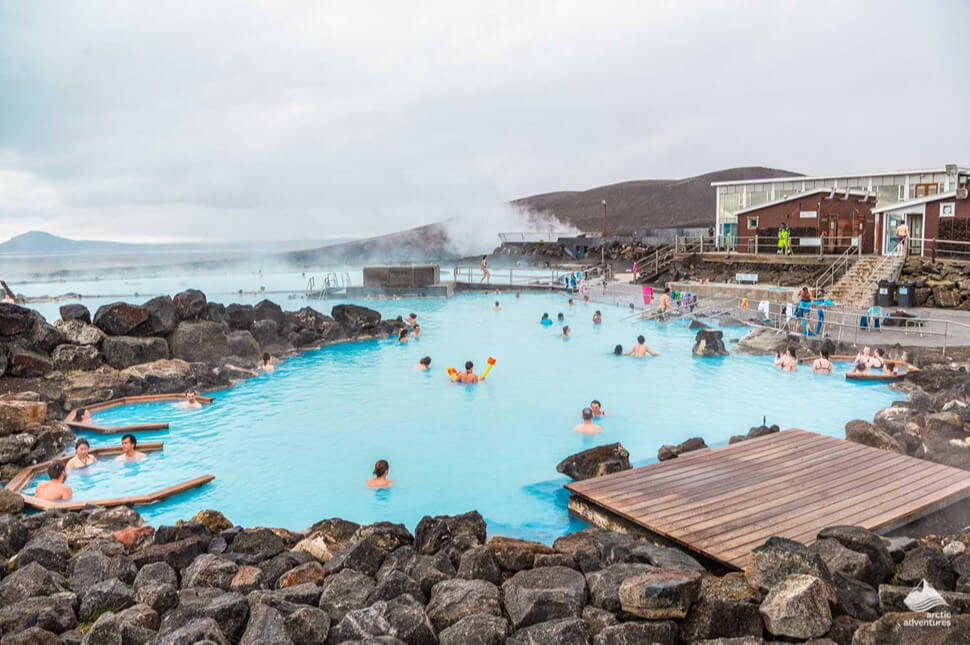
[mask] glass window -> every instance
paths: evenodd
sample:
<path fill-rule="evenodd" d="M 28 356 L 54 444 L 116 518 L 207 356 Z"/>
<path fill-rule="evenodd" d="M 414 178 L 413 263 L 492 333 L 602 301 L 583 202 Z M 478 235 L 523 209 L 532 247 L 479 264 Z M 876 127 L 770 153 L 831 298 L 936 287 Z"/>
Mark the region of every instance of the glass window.
<path fill-rule="evenodd" d="M 757 229 L 759 224 L 759 218 L 756 216 L 750 216 L 748 219 L 748 229 Z"/>

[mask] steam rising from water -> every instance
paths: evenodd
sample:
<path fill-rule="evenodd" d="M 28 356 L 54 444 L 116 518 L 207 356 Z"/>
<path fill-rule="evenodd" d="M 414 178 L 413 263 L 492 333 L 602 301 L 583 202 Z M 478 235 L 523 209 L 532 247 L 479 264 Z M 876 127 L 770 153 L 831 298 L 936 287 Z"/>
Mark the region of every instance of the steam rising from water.
<path fill-rule="evenodd" d="M 453 218 L 442 223 L 447 235 L 447 251 L 459 256 L 483 255 L 492 251 L 500 244 L 499 233 L 525 233 L 544 234 L 544 239 L 549 239 L 549 233 L 578 235 L 581 231 L 574 226 L 563 222 L 547 211 L 540 212 L 523 209 L 508 204 L 485 217 L 473 217 L 469 216 Z"/>

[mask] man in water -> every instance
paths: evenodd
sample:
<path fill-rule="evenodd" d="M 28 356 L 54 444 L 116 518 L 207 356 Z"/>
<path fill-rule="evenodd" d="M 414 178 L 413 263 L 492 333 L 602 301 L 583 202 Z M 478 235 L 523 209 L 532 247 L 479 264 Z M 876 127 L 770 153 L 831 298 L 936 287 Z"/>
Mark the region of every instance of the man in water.
<path fill-rule="evenodd" d="M 122 454 L 118 455 L 114 460 L 121 462 L 135 462 L 143 460 L 146 456 L 145 454 L 136 450 L 137 444 L 137 440 L 133 434 L 125 434 L 121 439 Z"/>
<path fill-rule="evenodd" d="M 569 338 L 570 334 L 570 326 L 566 325 L 562 327 L 562 328 L 560 337 L 565 339 Z"/>
<path fill-rule="evenodd" d="M 414 366 L 414 369 L 421 370 L 426 370 L 430 369 L 431 360 L 430 356 L 426 356 L 421 358 L 419 362 Z"/>
<path fill-rule="evenodd" d="M 383 459 L 376 461 L 373 471 L 374 477 L 365 481 L 366 486 L 370 488 L 388 488 L 392 486 L 394 482 L 388 479 L 387 475 L 389 471 L 389 465 L 387 461 Z"/>
<path fill-rule="evenodd" d="M 48 468 L 48 473 L 50 481 L 39 483 L 35 489 L 34 496 L 47 501 L 66 501 L 71 499 L 73 493 L 71 488 L 64 483 L 66 479 L 66 471 L 64 465 L 59 462 L 54 462 Z"/>
<path fill-rule="evenodd" d="M 575 305 L 573 297 L 568 299 L 568 304 L 569 306 L 573 306 Z"/>
<path fill-rule="evenodd" d="M 197 396 L 194 391 L 190 391 L 186 393 L 185 398 L 178 406 L 182 409 L 201 409 L 202 405 L 200 401 L 197 400 Z"/>
<path fill-rule="evenodd" d="M 92 464 L 96 461 L 96 457 L 90 454 L 90 447 L 89 443 L 86 439 L 82 438 L 77 440 L 75 445 L 76 451 L 75 455 L 67 462 L 66 467 L 67 470 L 77 469 L 86 467 Z"/>
<path fill-rule="evenodd" d="M 600 401 L 595 399 L 591 401 L 590 408 L 592 411 L 594 419 L 606 415 L 606 411 L 602 409 Z"/>
<path fill-rule="evenodd" d="M 664 291 L 659 300 L 658 305 L 658 309 L 661 319 L 666 319 L 672 306 L 672 303 L 670 293 L 671 291 L 669 287 L 665 287 Z"/>
<path fill-rule="evenodd" d="M 557 314 L 557 321 L 561 326 L 564 322 L 564 314 L 560 312 L 560 313 Z"/>
<path fill-rule="evenodd" d="M 416 323 L 416 313 L 411 312 L 405 319 L 404 322 L 409 326 L 413 327 Z"/>
<path fill-rule="evenodd" d="M 637 338 L 637 343 L 630 351 L 626 353 L 627 357 L 631 355 L 637 358 L 644 358 L 648 353 L 652 356 L 659 356 L 659 353 L 654 352 L 646 345 L 644 336 L 640 335 Z"/>
<path fill-rule="evenodd" d="M 501 311 L 501 307 L 499 301 L 495 301 L 493 309 L 495 312 Z"/>
<path fill-rule="evenodd" d="M 552 321 L 549 317 L 549 313 L 543 313 L 540 323 L 544 326 L 550 326 L 552 325 Z"/>
<path fill-rule="evenodd" d="M 577 432 L 587 434 L 594 434 L 602 432 L 602 428 L 600 425 L 593 423 L 593 411 L 589 408 L 584 408 L 582 411 L 582 422 L 574 427 L 574 431 Z"/>
<path fill-rule="evenodd" d="M 473 361 L 465 361 L 465 372 L 459 373 L 456 379 L 459 382 L 465 384 L 473 384 L 479 382 L 479 377 L 473 371 Z"/>

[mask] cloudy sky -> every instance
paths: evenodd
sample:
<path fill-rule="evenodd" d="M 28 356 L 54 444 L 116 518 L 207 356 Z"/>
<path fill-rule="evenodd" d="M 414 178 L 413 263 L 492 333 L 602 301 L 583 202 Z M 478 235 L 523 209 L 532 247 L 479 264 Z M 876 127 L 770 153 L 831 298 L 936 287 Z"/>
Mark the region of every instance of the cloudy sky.
<path fill-rule="evenodd" d="M 85 239 L 153 240 L 315 238 L 387 232 L 455 216 L 500 217 L 505 201 L 528 194 L 589 187 L 631 179 L 683 177 L 740 165 L 766 165 L 815 174 L 970 164 L 970 93 L 966 70 L 969 2 L 858 2 L 551 2 L 173 2 L 0 0 L 0 240 L 33 228 Z"/>

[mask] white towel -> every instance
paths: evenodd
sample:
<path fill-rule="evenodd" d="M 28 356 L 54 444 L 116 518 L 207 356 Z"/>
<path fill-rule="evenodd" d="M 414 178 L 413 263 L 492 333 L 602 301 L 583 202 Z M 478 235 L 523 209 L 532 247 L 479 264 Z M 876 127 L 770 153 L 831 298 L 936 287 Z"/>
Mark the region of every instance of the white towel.
<path fill-rule="evenodd" d="M 770 316 L 769 301 L 764 300 L 759 303 L 757 310 L 762 313 L 766 319 Z"/>
<path fill-rule="evenodd" d="M 794 309 L 793 304 L 787 303 L 785 309 L 786 322 L 791 320 L 794 316 Z"/>

